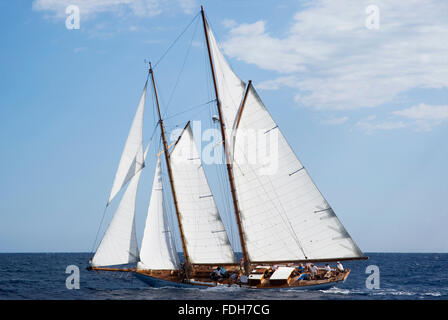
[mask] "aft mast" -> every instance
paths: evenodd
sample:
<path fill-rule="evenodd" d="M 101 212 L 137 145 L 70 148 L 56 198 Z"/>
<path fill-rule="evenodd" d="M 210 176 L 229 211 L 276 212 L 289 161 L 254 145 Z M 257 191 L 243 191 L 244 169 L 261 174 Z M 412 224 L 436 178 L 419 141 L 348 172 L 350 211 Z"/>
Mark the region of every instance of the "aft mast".
<path fill-rule="evenodd" d="M 244 272 L 246 275 L 249 273 L 249 269 L 250 263 L 246 246 L 242 226 L 235 185 L 233 175 L 233 173 L 226 144 L 226 136 L 225 129 L 217 85 L 214 65 L 212 55 L 210 49 L 210 45 L 207 28 L 207 24 L 204 11 L 201 5 L 201 12 L 208 53 L 212 74 L 219 118 L 221 133 L 223 141 L 222 142 L 226 159 L 226 164 L 230 186 L 232 196 L 233 204 L 237 222 L 239 232 L 239 236 L 243 254 L 244 268 Z"/>
<path fill-rule="evenodd" d="M 154 77 L 154 73 L 150 62 L 150 67 L 149 72 L 151 76 L 154 92 L 157 108 L 159 119 L 164 150 L 169 179 L 173 197 L 176 214 L 179 226 L 183 249 L 185 261 L 185 272 L 186 278 L 188 278 L 190 269 L 190 260 L 184 236 L 183 227 L 177 200 L 175 188 L 173 179 L 169 152 L 165 134 L 165 130 L 159 104 L 156 86 Z"/>

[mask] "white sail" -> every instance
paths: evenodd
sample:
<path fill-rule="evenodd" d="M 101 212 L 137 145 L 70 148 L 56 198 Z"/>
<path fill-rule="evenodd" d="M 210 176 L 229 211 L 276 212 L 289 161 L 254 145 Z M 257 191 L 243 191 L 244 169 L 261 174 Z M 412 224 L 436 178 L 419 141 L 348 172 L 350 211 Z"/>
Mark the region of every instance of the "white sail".
<path fill-rule="evenodd" d="M 226 129 L 231 129 L 233 126 L 234 119 L 237 112 L 245 90 L 245 84 L 233 71 L 226 60 L 220 49 L 211 29 L 207 23 L 207 28 L 211 53 L 214 64 L 216 81 L 223 119 Z"/>
<path fill-rule="evenodd" d="M 138 248 L 136 236 L 135 221 L 135 207 L 137 191 L 142 170 L 140 171 L 132 177 L 107 230 L 92 260 L 92 266 L 108 266 L 132 263 L 138 261 Z"/>
<path fill-rule="evenodd" d="M 144 110 L 146 94 L 147 82 L 146 82 L 140 99 L 139 104 L 130 129 L 115 177 L 107 205 L 109 205 L 112 200 L 128 181 L 138 172 L 144 167 L 143 154 L 143 122 Z"/>
<path fill-rule="evenodd" d="M 151 196 L 140 253 L 140 261 L 136 267 L 141 270 L 174 270 L 179 268 L 179 260 L 167 220 L 166 215 L 164 214 L 162 178 L 161 173 L 160 159 L 158 157 L 155 171 Z"/>
<path fill-rule="evenodd" d="M 254 89 L 250 86 L 246 103 L 241 112 L 239 122 L 235 122 L 234 143 L 234 160 L 233 169 L 247 250 L 251 261 L 285 261 L 315 259 L 334 259 L 363 257 L 362 253 L 338 219 L 329 205 L 315 185 L 268 112 Z M 249 137 L 257 133 L 255 141 Z"/>
<path fill-rule="evenodd" d="M 204 172 L 199 154 L 194 141 L 191 128 L 188 124 L 185 129 L 174 146 L 170 156 L 174 183 L 187 249 L 191 263 L 212 263 L 217 264 L 234 263 L 235 259 L 233 251 L 223 224 L 221 220 Z"/>

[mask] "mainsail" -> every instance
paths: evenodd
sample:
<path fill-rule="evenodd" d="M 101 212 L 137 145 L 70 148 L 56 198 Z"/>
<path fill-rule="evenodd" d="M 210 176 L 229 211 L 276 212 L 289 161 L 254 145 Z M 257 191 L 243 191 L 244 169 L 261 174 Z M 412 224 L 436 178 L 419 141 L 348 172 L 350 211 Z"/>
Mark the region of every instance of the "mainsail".
<path fill-rule="evenodd" d="M 190 263 L 196 264 L 205 263 L 221 264 L 230 263 L 235 263 L 235 257 L 223 224 L 221 220 L 204 172 L 199 154 L 194 141 L 192 131 L 189 123 L 182 133 L 170 154 L 170 158 L 180 215 L 182 220 L 184 236 L 190 259 Z"/>
<path fill-rule="evenodd" d="M 161 172 L 160 158 L 158 158 L 156 164 L 152 190 L 144 232 L 140 253 L 140 261 L 136 267 L 141 270 L 173 270 L 179 268 L 179 260 L 170 230 L 166 215 L 164 214 L 163 195 L 163 188 Z"/>
<path fill-rule="evenodd" d="M 311 179 L 306 170 L 291 148 L 275 122 L 270 115 L 253 87 L 249 84 L 247 99 L 241 106 L 234 127 L 233 155 L 234 159 L 233 168 L 246 245 L 251 262 L 265 262 L 311 260 L 329 260 L 347 258 L 360 258 L 364 255 L 349 235 L 327 202 Z M 256 134 L 256 143 L 248 143 L 248 136 Z"/>
<path fill-rule="evenodd" d="M 110 203 L 117 194 L 135 174 L 141 170 L 144 166 L 143 153 L 143 119 L 147 85 L 146 81 L 139 103 L 139 104 L 130 129 L 115 177 L 107 205 L 111 204 Z"/>

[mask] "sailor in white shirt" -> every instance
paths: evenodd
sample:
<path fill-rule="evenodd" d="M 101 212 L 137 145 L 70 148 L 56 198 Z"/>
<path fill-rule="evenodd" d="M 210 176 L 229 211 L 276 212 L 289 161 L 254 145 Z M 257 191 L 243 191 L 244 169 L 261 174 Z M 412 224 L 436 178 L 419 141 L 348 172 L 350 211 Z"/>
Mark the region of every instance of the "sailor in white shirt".
<path fill-rule="evenodd" d="M 344 268 L 342 264 L 338 261 L 337 262 L 337 270 L 340 272 L 344 272 Z"/>
<path fill-rule="evenodd" d="M 328 265 L 330 264 L 326 264 L 324 268 L 323 268 L 326 272 L 324 277 L 326 278 L 330 278 L 331 276 L 331 272 L 332 270 L 330 266 Z"/>
<path fill-rule="evenodd" d="M 314 279 L 315 275 L 316 275 L 318 270 L 316 266 L 313 264 L 311 264 L 310 268 L 311 278 Z"/>

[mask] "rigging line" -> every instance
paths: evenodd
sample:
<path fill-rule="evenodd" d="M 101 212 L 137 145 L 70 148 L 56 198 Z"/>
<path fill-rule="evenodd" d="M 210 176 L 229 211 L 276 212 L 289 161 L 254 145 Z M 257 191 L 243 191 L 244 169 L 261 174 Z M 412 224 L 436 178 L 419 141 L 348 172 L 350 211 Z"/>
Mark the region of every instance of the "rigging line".
<path fill-rule="evenodd" d="M 163 120 L 165 120 L 173 118 L 198 108 L 207 106 L 208 105 L 215 102 L 217 100 L 215 99 L 214 99 L 207 102 L 190 107 L 189 108 L 185 110 L 174 114 L 167 117 L 164 117 Z"/>
<path fill-rule="evenodd" d="M 190 22 L 178 36 L 171 44 L 168 48 L 157 61 L 153 66 L 153 71 L 157 66 L 163 59 L 166 55 L 176 43 L 188 29 L 196 19 L 199 15 L 200 13 L 199 11 Z"/>
<path fill-rule="evenodd" d="M 95 239 L 92 246 L 91 252 L 92 254 L 96 251 L 94 251 L 96 243 L 97 242 L 99 233 L 105 217 L 106 211 L 108 206 L 106 206 L 103 212 L 102 218 L 98 229 L 96 235 Z"/>
<path fill-rule="evenodd" d="M 169 108 L 175 92 L 179 83 L 181 76 L 183 73 L 186 63 L 192 47 L 193 41 L 195 37 L 198 25 L 199 19 L 197 23 L 196 23 L 192 38 L 191 38 L 189 47 L 188 48 L 180 71 L 177 77 L 175 84 L 173 88 L 167 104 L 165 110 L 163 117 L 164 116 L 165 116 Z"/>
<path fill-rule="evenodd" d="M 155 125 L 153 130 L 151 136 L 147 145 L 151 143 L 154 136 L 156 132 L 157 128 L 159 124 L 159 123 L 158 121 Z"/>

